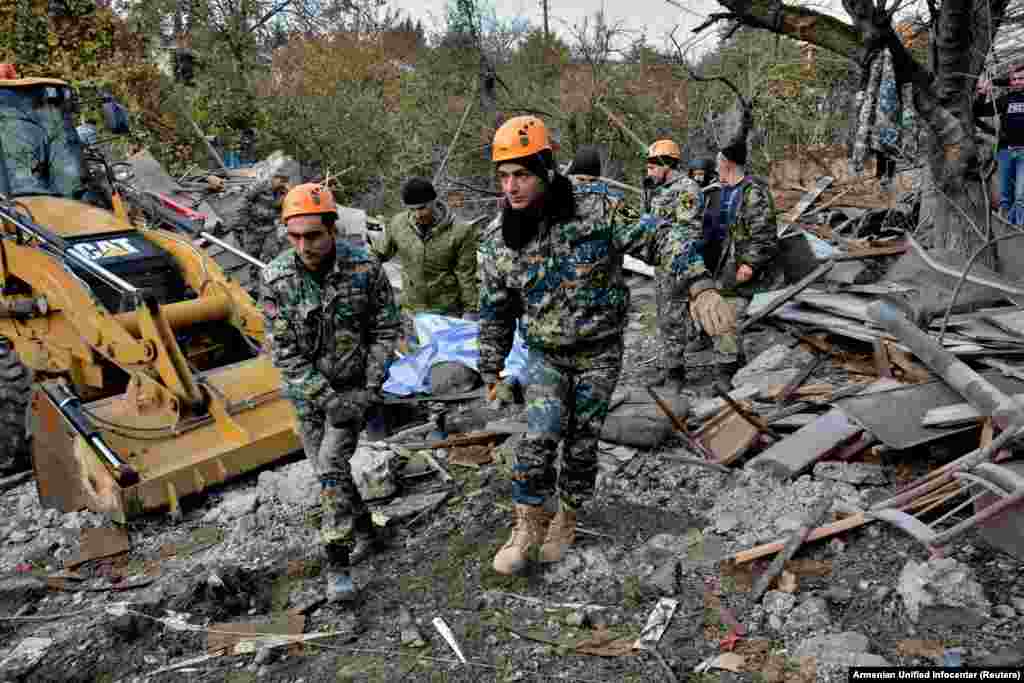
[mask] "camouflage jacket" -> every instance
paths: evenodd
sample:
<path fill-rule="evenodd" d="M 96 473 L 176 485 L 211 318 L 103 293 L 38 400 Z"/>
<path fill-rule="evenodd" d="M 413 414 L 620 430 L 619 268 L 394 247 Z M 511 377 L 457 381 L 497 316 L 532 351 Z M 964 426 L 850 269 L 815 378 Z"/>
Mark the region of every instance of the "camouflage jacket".
<path fill-rule="evenodd" d="M 652 195 L 650 212 L 657 217 L 672 221 L 678 224 L 700 223 L 700 218 L 703 214 L 703 194 L 699 185 L 685 174 L 672 170 L 667 178 L 665 183 L 655 188 Z"/>
<path fill-rule="evenodd" d="M 455 219 L 442 202 L 438 202 L 439 218 L 424 238 L 412 212 L 404 211 L 393 218 L 382 237 L 375 239 L 371 245 L 372 252 L 384 262 L 397 255 L 401 262 L 403 279 L 402 308 L 411 313 L 428 311 L 446 315 L 460 315 L 468 311 L 477 311 L 479 306 L 479 289 L 476 257 L 479 239 L 476 227 Z"/>
<path fill-rule="evenodd" d="M 576 195 L 577 219 L 552 225 L 541 225 L 537 235 L 518 252 L 505 245 L 501 231 L 501 215 L 495 218 L 482 237 L 480 249 L 481 286 L 480 307 L 480 373 L 485 382 L 495 382 L 512 344 L 516 320 L 522 317 L 527 347 L 568 352 L 578 345 L 588 345 L 619 336 L 626 325 L 629 294 L 622 271 L 623 254 L 633 255 L 672 275 L 677 287 L 691 286 L 691 291 L 707 279 L 698 244 L 688 238 L 694 226 L 682 226 L 647 215 L 632 223 L 613 221 L 604 216 L 604 198 L 595 194 Z"/>
<path fill-rule="evenodd" d="M 724 246 L 728 250 L 722 259 L 722 267 L 716 276 L 723 295 L 750 297 L 758 292 L 772 289 L 780 284 L 781 272 L 775 263 L 779 248 L 776 214 L 772 195 L 763 181 L 747 175 L 727 198 L 728 188 L 724 188 L 722 200 L 723 223 L 728 225 L 727 242 Z M 749 265 L 754 271 L 753 279 L 742 284 L 736 283 L 736 270 L 743 264 Z M 716 264 L 709 264 L 713 270 Z"/>
<path fill-rule="evenodd" d="M 293 248 L 286 250 L 262 270 L 261 303 L 263 308 L 267 343 L 273 364 L 282 372 L 282 394 L 293 402 L 300 420 L 321 409 L 332 392 L 365 388 L 378 391 L 385 378 L 385 365 L 397 340 L 401 322 L 391 287 L 379 262 L 364 247 L 337 240 L 336 261 L 321 285 L 300 261 Z"/>
<path fill-rule="evenodd" d="M 251 253 L 250 247 L 254 244 L 262 245 L 267 232 L 275 231 L 281 220 L 282 202 L 287 190 L 274 191 L 269 180 L 255 183 L 246 193 L 236 218 L 234 228 L 241 246 L 245 250 Z M 259 253 L 252 254 L 258 258 Z"/>

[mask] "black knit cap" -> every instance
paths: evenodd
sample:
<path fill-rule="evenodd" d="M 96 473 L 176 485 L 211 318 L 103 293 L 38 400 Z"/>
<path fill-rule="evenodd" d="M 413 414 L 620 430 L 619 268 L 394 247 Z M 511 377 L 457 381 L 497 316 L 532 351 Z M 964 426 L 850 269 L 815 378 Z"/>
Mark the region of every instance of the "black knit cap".
<path fill-rule="evenodd" d="M 587 145 L 580 148 L 577 152 L 567 172 L 567 175 L 582 175 L 598 177 L 601 175 L 601 162 L 600 155 L 597 148 L 593 146 Z"/>
<path fill-rule="evenodd" d="M 745 166 L 747 159 L 747 146 L 745 140 L 741 142 L 736 142 L 721 149 L 721 154 L 727 159 L 741 166 Z"/>
<path fill-rule="evenodd" d="M 403 203 L 407 206 L 417 206 L 429 203 L 437 198 L 436 192 L 431 182 L 425 178 L 419 177 L 413 177 L 406 181 L 402 188 L 401 193 Z"/>

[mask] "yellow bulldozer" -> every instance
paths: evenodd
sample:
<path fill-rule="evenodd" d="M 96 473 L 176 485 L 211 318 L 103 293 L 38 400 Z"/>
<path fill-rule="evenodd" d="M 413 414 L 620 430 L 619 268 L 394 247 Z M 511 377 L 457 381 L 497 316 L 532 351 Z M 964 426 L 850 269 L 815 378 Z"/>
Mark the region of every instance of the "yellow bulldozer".
<path fill-rule="evenodd" d="M 73 119 L 83 103 L 65 81 L 45 78 L 22 78 L 8 72 L 0 82 L 0 465 L 30 458 L 42 504 L 65 512 L 86 508 L 106 513 L 119 522 L 146 511 L 164 509 L 180 515 L 180 499 L 299 450 L 291 404 L 280 395 L 280 375 L 261 350 L 264 336 L 262 313 L 244 289 L 186 235 L 131 224 L 115 194 L 112 211 L 94 201 Z M 129 132 L 125 110 L 108 96 L 101 105 L 107 130 L 116 135 Z"/>

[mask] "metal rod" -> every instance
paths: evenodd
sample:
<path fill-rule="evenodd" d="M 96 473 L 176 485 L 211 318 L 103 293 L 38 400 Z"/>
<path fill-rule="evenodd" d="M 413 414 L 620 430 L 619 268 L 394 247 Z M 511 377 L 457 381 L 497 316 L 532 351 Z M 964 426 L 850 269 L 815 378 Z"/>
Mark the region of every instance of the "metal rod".
<path fill-rule="evenodd" d="M 221 240 L 207 232 L 201 232 L 200 236 L 244 259 L 251 264 L 261 268 L 265 268 L 267 264 L 262 262 L 243 251 Z"/>
<path fill-rule="evenodd" d="M 988 519 L 1002 513 L 1003 511 L 1024 501 L 1024 489 L 994 503 L 972 517 L 960 523 L 946 531 L 937 535 L 933 542 L 933 547 L 940 547 L 946 544 L 953 538 Z"/>
<path fill-rule="evenodd" d="M 936 527 L 944 521 L 958 512 L 965 507 L 972 504 L 986 494 L 986 490 L 972 497 L 970 497 L 964 502 L 944 514 L 932 522 L 932 525 Z"/>
<path fill-rule="evenodd" d="M 73 261 L 92 271 L 98 276 L 109 284 L 120 290 L 120 293 L 136 296 L 139 294 L 139 289 L 108 270 L 92 262 L 86 258 L 80 256 L 69 251 L 66 254 L 69 260 Z"/>
<path fill-rule="evenodd" d="M 817 268 L 802 279 L 785 290 L 767 306 L 757 313 L 748 318 L 736 328 L 740 332 L 766 317 L 831 270 L 835 265 L 834 261 L 830 259 L 821 264 Z"/>

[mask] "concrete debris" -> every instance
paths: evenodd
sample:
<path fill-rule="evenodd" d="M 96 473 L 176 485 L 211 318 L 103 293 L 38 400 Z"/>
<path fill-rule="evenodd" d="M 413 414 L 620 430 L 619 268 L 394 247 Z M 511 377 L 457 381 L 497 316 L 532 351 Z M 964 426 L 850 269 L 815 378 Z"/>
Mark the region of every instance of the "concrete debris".
<path fill-rule="evenodd" d="M 912 622 L 916 624 L 980 626 L 990 618 L 992 609 L 988 599 L 972 568 L 952 558 L 941 558 L 919 563 L 910 559 L 902 570 L 898 581 L 897 590 Z"/>
<path fill-rule="evenodd" d="M 788 613 L 783 629 L 787 633 L 809 633 L 826 631 L 831 625 L 831 617 L 829 608 L 825 599 L 820 597 L 808 597 Z"/>
<path fill-rule="evenodd" d="M 298 509 L 311 507 L 319 503 L 320 482 L 308 460 L 304 459 L 298 462 L 273 470 L 267 470 L 260 473 L 258 480 L 261 500 L 275 499 L 285 506 L 300 508 Z"/>
<path fill-rule="evenodd" d="M 891 664 L 880 656 L 869 653 L 869 639 L 859 632 L 842 632 L 844 633 L 813 636 L 799 643 L 793 650 L 793 657 L 812 657 L 818 668 L 818 680 L 828 680 L 825 670 L 831 669 L 835 673 L 842 669 L 843 674 L 850 667 L 887 667 Z"/>
<path fill-rule="evenodd" d="M 29 637 L 20 642 L 13 652 L 0 663 L 0 674 L 4 675 L 5 680 L 17 680 L 29 674 L 38 665 L 54 642 L 51 638 Z"/>
<path fill-rule="evenodd" d="M 884 468 L 880 465 L 868 463 L 821 462 L 815 465 L 813 472 L 814 476 L 820 479 L 826 479 L 843 482 L 858 486 L 884 486 L 889 483 Z"/>
<path fill-rule="evenodd" d="M 360 443 L 350 461 L 353 479 L 363 499 L 367 501 L 391 497 L 397 490 L 397 479 L 393 462 L 397 454 L 388 443 L 381 442 Z"/>

